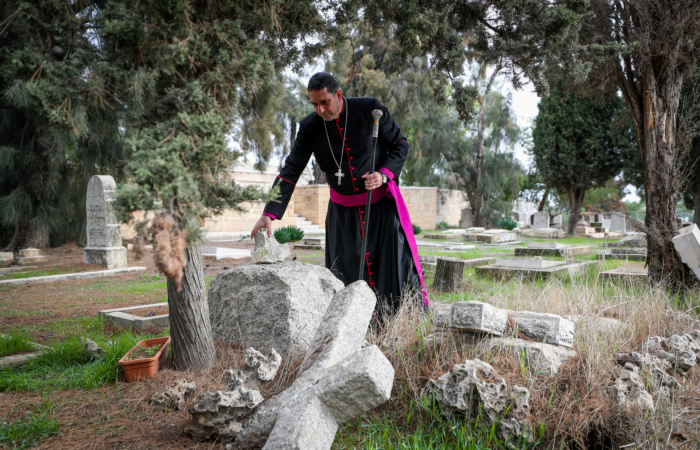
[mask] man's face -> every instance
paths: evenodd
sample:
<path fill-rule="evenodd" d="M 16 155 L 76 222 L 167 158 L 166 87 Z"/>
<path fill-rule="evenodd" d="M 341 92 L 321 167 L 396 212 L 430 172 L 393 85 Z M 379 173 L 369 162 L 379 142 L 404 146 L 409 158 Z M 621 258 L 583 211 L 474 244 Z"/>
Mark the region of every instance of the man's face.
<path fill-rule="evenodd" d="M 317 114 L 327 121 L 331 121 L 338 118 L 342 109 L 342 93 L 339 88 L 335 93 L 329 93 L 325 87 L 321 90 L 309 90 L 309 99 Z"/>

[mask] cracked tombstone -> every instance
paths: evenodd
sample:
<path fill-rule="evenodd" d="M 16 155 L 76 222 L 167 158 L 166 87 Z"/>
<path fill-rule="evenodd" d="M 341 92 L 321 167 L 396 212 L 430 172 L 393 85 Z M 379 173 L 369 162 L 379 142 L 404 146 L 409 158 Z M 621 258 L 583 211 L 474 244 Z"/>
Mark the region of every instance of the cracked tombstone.
<path fill-rule="evenodd" d="M 364 281 L 358 281 L 337 293 L 330 304 L 301 366 L 296 380 L 289 388 L 259 406 L 243 423 L 243 428 L 234 441 L 238 445 L 263 445 L 265 450 L 284 449 L 325 450 L 331 448 L 338 425 L 381 405 L 389 399 L 393 384 L 394 368 L 375 344 L 363 348 L 365 335 L 376 304 L 376 297 Z"/>

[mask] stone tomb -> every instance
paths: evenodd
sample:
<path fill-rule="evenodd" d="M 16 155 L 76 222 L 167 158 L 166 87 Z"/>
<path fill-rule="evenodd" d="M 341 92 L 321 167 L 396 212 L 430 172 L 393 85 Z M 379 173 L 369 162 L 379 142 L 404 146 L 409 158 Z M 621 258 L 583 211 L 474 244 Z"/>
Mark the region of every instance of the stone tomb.
<path fill-rule="evenodd" d="M 319 250 L 325 250 L 325 245 L 326 243 L 325 238 L 316 237 L 314 238 L 305 238 L 302 244 L 295 244 L 294 247 L 296 249 Z"/>
<path fill-rule="evenodd" d="M 122 246 L 121 225 L 117 220 L 114 214 L 112 205 L 115 200 L 116 188 L 116 181 L 110 176 L 96 175 L 91 177 L 88 184 L 86 205 L 87 219 L 87 245 L 84 249 L 84 263 L 100 265 L 109 269 L 123 268 L 127 266 L 127 249 Z"/>
<path fill-rule="evenodd" d="M 275 264 L 258 265 L 254 264 L 239 267 L 220 273 L 212 280 L 208 298 L 211 324 L 214 338 L 239 343 L 246 347 L 253 347 L 267 354 L 273 347 L 284 357 L 293 350 L 306 351 L 315 334 L 334 295 L 344 288 L 344 284 L 327 269 L 315 265 L 292 261 Z"/>
<path fill-rule="evenodd" d="M 118 329 L 126 329 L 132 327 L 144 332 L 156 326 L 165 327 L 169 327 L 169 314 L 162 314 L 162 310 L 169 305 L 166 303 L 151 304 L 98 311 L 98 319 L 104 323 L 113 323 Z M 129 311 L 151 308 L 156 315 L 145 317 L 133 315 Z"/>
<path fill-rule="evenodd" d="M 250 447 L 264 445 L 263 450 L 303 449 L 308 450 L 330 450 L 339 425 L 379 406 L 390 398 L 394 377 L 394 368 L 376 345 L 365 346 L 365 337 L 376 303 L 376 297 L 364 281 L 358 281 L 337 293 L 329 306 L 311 343 L 294 382 L 288 389 L 262 403 L 244 420 L 242 429 L 235 439 L 235 445 Z"/>
<path fill-rule="evenodd" d="M 700 279 L 700 229 L 694 224 L 691 225 L 682 229 L 677 236 L 672 239 L 675 248 L 681 259 L 694 273 L 697 278 Z"/>
<path fill-rule="evenodd" d="M 20 249 L 19 256 L 14 258 L 14 263 L 17 265 L 27 265 L 46 261 L 46 256 L 42 255 L 40 250 L 35 248 L 28 248 L 24 249 Z"/>
<path fill-rule="evenodd" d="M 598 253 L 598 259 L 620 259 L 632 261 L 646 261 L 647 253 L 647 248 L 621 247 L 623 248 L 611 248 L 605 251 Z"/>
<path fill-rule="evenodd" d="M 515 248 L 515 256 L 556 256 L 570 258 L 591 253 L 593 249 L 592 246 L 573 246 L 552 242 L 529 242 L 526 248 L 519 247 Z"/>
<path fill-rule="evenodd" d="M 533 237 L 547 239 L 563 238 L 566 235 L 563 229 L 557 228 L 543 228 L 541 229 L 537 229 L 523 230 L 522 233 L 523 236 Z"/>
<path fill-rule="evenodd" d="M 521 276 L 527 280 L 542 279 L 548 279 L 552 277 L 556 277 L 565 278 L 571 276 L 579 276 L 585 274 L 588 269 L 594 265 L 600 264 L 596 261 L 563 261 L 508 259 L 497 260 L 494 264 L 475 267 L 475 272 L 477 276 L 492 278 L 499 280 L 505 280 Z"/>
<path fill-rule="evenodd" d="M 610 280 L 617 279 L 628 281 L 638 281 L 646 283 L 648 276 L 648 268 L 645 267 L 645 263 L 629 263 L 625 262 L 622 267 L 600 273 L 601 278 Z"/>
<path fill-rule="evenodd" d="M 507 230 L 496 229 L 494 230 L 487 230 L 483 232 L 476 235 L 476 241 L 482 242 L 490 244 L 501 243 L 516 241 L 517 237 L 517 233 Z"/>

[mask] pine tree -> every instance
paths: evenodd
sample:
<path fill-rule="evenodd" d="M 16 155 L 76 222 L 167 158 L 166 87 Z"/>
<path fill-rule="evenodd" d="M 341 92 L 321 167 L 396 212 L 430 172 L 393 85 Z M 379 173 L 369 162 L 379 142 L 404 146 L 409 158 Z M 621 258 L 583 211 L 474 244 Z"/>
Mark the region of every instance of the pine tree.
<path fill-rule="evenodd" d="M 568 234 L 574 235 L 587 190 L 596 187 L 602 187 L 621 172 L 624 165 L 624 156 L 636 143 L 631 128 L 627 123 L 627 112 L 620 98 L 614 95 L 608 95 L 599 100 L 582 96 L 563 85 L 557 85 L 552 88 L 550 96 L 541 100 L 539 106 L 539 112 L 534 122 L 532 151 L 535 168 L 547 187 L 567 193 L 569 215 Z"/>

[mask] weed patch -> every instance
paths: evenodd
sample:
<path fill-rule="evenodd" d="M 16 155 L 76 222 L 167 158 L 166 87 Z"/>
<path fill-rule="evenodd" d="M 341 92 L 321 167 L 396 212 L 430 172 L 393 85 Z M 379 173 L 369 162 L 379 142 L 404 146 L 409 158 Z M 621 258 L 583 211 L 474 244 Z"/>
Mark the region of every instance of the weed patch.
<path fill-rule="evenodd" d="M 28 334 L 25 332 L 16 332 L 11 332 L 4 335 L 0 335 L 0 357 L 36 351 L 28 339 Z"/>
<path fill-rule="evenodd" d="M 0 425 L 0 443 L 3 447 L 8 446 L 15 449 L 23 449 L 37 446 L 41 440 L 49 438 L 58 434 L 59 430 L 59 424 L 54 415 L 53 406 L 50 402 L 44 401 L 38 408 L 33 411 L 26 412 L 22 420 L 7 423 L 4 419 Z"/>

